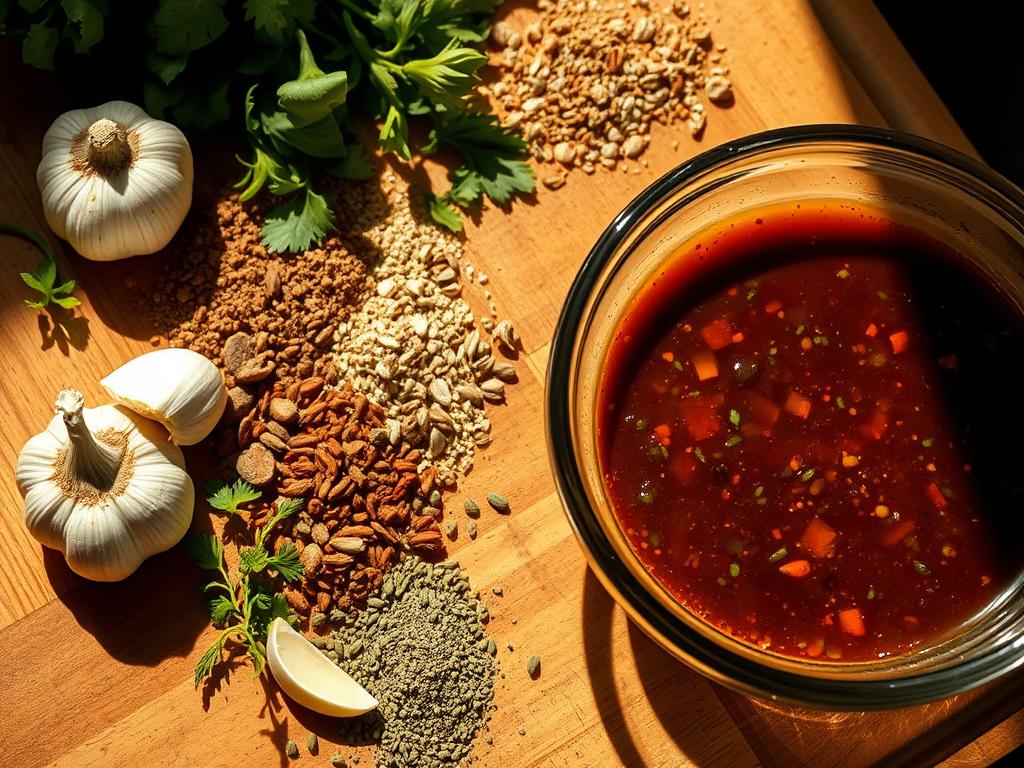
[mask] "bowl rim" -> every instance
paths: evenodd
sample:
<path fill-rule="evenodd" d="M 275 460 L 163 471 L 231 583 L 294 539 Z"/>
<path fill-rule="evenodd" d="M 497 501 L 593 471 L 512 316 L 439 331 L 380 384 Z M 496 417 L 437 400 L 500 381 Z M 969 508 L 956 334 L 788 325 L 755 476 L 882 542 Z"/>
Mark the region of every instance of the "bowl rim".
<path fill-rule="evenodd" d="M 699 634 L 667 614 L 616 554 L 591 507 L 575 458 L 569 386 L 577 363 L 572 353 L 589 298 L 620 243 L 640 225 L 648 212 L 682 185 L 708 171 L 753 153 L 817 144 L 853 144 L 869 148 L 901 151 L 948 166 L 982 183 L 1024 210 L 1024 191 L 985 164 L 949 146 L 893 129 L 839 124 L 811 124 L 772 129 L 732 140 L 698 154 L 662 175 L 625 206 L 598 238 L 575 276 L 556 325 L 546 373 L 545 398 L 545 425 L 549 459 L 561 503 L 591 569 L 614 599 L 643 630 L 670 653 L 713 680 L 750 695 L 817 708 L 841 710 L 891 709 L 943 698 L 983 684 L 1024 664 L 1024 642 L 1007 642 L 975 658 L 939 669 L 883 679 L 849 680 L 776 669 L 740 655 Z"/>

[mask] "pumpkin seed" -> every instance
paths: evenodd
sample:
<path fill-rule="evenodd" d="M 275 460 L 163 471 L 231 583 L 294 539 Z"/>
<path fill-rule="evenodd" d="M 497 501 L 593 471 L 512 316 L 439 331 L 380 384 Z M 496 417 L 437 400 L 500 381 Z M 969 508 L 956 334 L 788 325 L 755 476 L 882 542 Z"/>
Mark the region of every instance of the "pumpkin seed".
<path fill-rule="evenodd" d="M 508 500 L 503 495 L 493 492 L 487 494 L 487 501 L 493 509 L 501 514 L 508 514 L 510 511 L 510 506 Z"/>

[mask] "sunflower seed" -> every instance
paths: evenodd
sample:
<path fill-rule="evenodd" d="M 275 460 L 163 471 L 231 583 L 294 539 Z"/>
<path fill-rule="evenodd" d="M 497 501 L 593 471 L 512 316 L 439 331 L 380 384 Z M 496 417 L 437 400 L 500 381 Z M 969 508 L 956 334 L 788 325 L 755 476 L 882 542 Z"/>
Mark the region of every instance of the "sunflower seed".
<path fill-rule="evenodd" d="M 431 397 L 444 408 L 448 408 L 451 404 L 452 400 L 451 393 L 448 383 L 442 378 L 434 378 L 428 386 L 428 390 Z"/>
<path fill-rule="evenodd" d="M 511 511 L 508 500 L 502 495 L 497 493 L 492 492 L 487 494 L 487 501 L 493 509 L 501 514 L 507 514 Z"/>

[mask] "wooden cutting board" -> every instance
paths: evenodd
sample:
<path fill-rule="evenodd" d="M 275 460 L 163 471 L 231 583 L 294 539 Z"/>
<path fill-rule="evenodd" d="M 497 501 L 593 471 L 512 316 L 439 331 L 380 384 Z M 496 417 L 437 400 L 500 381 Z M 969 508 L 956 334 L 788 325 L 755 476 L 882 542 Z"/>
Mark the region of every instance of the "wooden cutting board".
<path fill-rule="evenodd" d="M 953 700 L 888 714 L 793 713 L 755 702 L 715 686 L 668 656 L 627 621 L 586 568 L 554 492 L 543 434 L 543 376 L 553 327 L 570 281 L 597 236 L 620 209 L 652 180 L 685 159 L 724 140 L 767 128 L 810 122 L 862 123 L 907 128 L 969 151 L 970 146 L 873 6 L 866 2 L 706 0 L 715 40 L 725 43 L 737 100 L 730 110 L 711 108 L 706 135 L 699 144 L 681 127 L 655 129 L 651 147 L 634 173 L 573 174 L 565 188 L 516 205 L 510 214 L 491 209 L 466 233 L 468 260 L 489 273 L 494 300 L 524 336 L 525 354 L 506 406 L 492 410 L 495 440 L 449 504 L 496 489 L 512 500 L 511 516 L 482 515 L 480 539 L 451 547 L 491 606 L 502 671 L 492 729 L 494 744 L 477 750 L 480 766 L 701 766 L 927 764 L 959 752 L 955 765 L 973 765 L 996 758 L 1023 740 L 1020 679 Z M 310 729 L 321 735 L 320 757 L 302 756 L 299 765 L 325 765 L 334 748 L 335 724 L 293 705 L 270 683 L 242 671 L 207 696 L 192 690 L 191 668 L 212 637 L 198 593 L 199 575 L 178 549 L 152 559 L 121 585 L 95 585 L 72 576 L 60 557 L 45 551 L 26 534 L 12 469 L 20 446 L 49 419 L 54 394 L 61 386 L 76 385 L 92 403 L 103 401 L 98 377 L 148 347 L 149 328 L 125 298 L 121 266 L 91 264 L 60 247 L 61 273 L 79 280 L 84 306 L 67 339 L 21 304 L 27 294 L 16 273 L 37 263 L 31 247 L 5 238 L 0 273 L 0 339 L 4 361 L 0 425 L 0 754 L 6 766 L 190 766 L 287 765 L 282 748 L 289 737 L 303 744 Z M 22 68 L 9 48 L 0 51 L 0 218 L 46 233 L 34 179 L 42 133 L 63 106 L 81 106 L 50 77 Z M 524 664 L 532 653 L 542 658 L 543 672 L 536 682 L 527 678 Z M 467 298 L 480 310 L 484 298 L 478 286 L 466 288 Z M 1011 714 L 1006 726 L 970 743 Z"/>

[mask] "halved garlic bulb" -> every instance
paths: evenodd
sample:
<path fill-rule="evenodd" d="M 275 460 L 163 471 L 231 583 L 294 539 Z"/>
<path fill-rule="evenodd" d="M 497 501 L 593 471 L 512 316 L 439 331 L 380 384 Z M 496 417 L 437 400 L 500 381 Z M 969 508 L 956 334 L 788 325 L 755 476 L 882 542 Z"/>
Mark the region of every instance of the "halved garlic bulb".
<path fill-rule="evenodd" d="M 165 348 L 146 353 L 126 363 L 101 380 L 101 384 L 117 402 L 143 416 L 164 424 L 176 445 L 192 445 L 201 441 L 214 429 L 223 412 L 228 398 L 223 374 L 212 362 L 202 355 L 191 350 L 176 348 Z"/>

